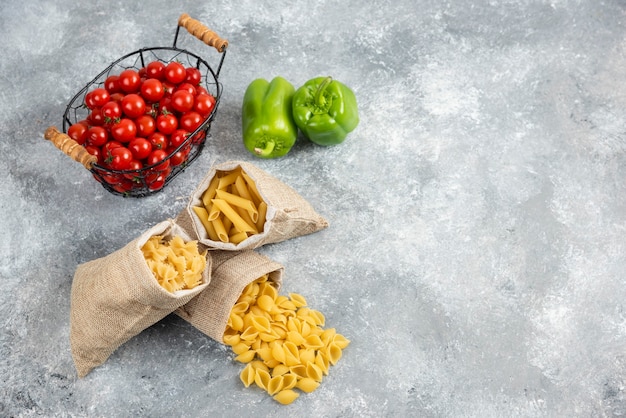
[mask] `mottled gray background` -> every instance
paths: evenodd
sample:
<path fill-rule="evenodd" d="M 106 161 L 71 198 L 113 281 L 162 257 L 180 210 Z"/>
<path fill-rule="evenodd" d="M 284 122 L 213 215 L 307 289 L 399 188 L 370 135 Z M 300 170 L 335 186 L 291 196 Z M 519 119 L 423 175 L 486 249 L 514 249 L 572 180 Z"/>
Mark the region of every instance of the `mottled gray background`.
<path fill-rule="evenodd" d="M 38 0 L 0 4 L 0 171 L 0 228 L 4 237 L 0 244 L 0 416 L 153 417 L 187 416 L 446 417 L 609 417 L 626 415 L 626 115 L 626 4 L 622 1 L 481 1 L 371 0 L 171 2 Z M 287 267 L 283 292 L 299 292 L 353 343 L 319 388 L 288 406 L 280 406 L 261 391 L 243 388 L 230 350 L 204 336 L 177 317 L 169 316 L 126 343 L 86 378 L 77 380 L 68 343 L 70 286 L 77 264 L 112 253 L 154 224 L 180 213 L 196 184 L 214 163 L 232 159 L 250 160 L 295 188 L 331 223 L 328 230 L 258 250 Z M 169 45 L 182 11 L 202 21 L 231 42 L 220 78 L 225 90 L 209 143 L 200 158 L 160 194 L 144 199 L 124 199 L 107 193 L 86 171 L 42 139 L 48 125 L 59 125 L 68 99 L 113 60 L 140 47 Z M 287 157 L 263 162 L 248 154 L 241 143 L 240 108 L 244 89 L 253 78 L 283 76 L 298 86 L 312 77 L 329 74 L 352 87 L 359 101 L 361 124 L 342 146 L 319 148 L 300 140 Z M 191 37 L 184 45 L 213 63 L 218 54 Z"/>

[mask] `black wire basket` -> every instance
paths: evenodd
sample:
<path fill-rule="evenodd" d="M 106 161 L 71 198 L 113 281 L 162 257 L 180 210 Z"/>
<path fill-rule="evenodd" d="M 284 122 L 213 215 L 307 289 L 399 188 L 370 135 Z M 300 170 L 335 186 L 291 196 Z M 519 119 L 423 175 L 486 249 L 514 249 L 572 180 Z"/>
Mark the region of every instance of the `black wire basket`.
<path fill-rule="evenodd" d="M 120 58 L 111 64 L 77 93 L 70 101 L 63 116 L 63 133 L 53 126 L 48 128 L 44 134 L 44 138 L 51 141 L 54 145 L 76 161 L 84 165 L 98 182 L 111 193 L 127 197 L 143 197 L 159 191 L 194 161 L 201 152 L 210 133 L 210 126 L 215 118 L 222 92 L 222 85 L 218 80 L 229 42 L 184 12 L 179 18 L 174 37 L 174 41 L 172 47 L 152 47 L 139 49 Z M 187 68 L 197 68 L 201 76 L 200 84 L 215 100 L 213 109 L 177 148 L 170 148 L 166 157 L 153 164 L 143 166 L 137 169 L 116 170 L 102 162 L 102 158 L 89 151 L 87 147 L 68 136 L 68 130 L 73 124 L 87 119 L 91 111 L 85 104 L 86 95 L 98 87 L 102 87 L 109 76 L 118 74 L 127 69 L 141 70 L 153 61 L 158 61 L 166 65 L 172 62 L 179 62 Z M 220 55 L 216 69 L 212 68 L 202 57 L 187 50 L 179 48 L 177 44 L 181 27 L 210 47 L 215 48 Z"/>

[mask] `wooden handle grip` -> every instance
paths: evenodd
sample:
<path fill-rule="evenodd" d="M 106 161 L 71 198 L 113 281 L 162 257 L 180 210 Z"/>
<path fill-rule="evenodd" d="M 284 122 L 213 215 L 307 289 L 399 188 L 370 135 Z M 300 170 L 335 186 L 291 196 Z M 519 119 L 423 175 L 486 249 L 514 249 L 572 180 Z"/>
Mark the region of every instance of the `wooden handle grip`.
<path fill-rule="evenodd" d="M 192 18 L 188 14 L 184 13 L 179 17 L 178 25 L 186 28 L 188 32 L 209 46 L 216 48 L 218 52 L 222 52 L 228 47 L 228 41 L 224 39 L 220 38 L 218 34 L 208 28 L 197 20 Z"/>
<path fill-rule="evenodd" d="M 97 157 L 90 154 L 83 146 L 79 144 L 67 135 L 61 132 L 56 127 L 52 126 L 44 132 L 44 138 L 50 141 L 59 149 L 75 161 L 81 163 L 86 169 L 91 170 L 92 166 L 97 162 Z"/>

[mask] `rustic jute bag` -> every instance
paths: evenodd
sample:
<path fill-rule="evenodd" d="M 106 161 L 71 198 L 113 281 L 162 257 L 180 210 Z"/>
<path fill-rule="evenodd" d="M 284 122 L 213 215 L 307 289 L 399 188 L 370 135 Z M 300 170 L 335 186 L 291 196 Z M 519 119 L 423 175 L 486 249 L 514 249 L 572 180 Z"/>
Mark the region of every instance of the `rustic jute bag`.
<path fill-rule="evenodd" d="M 94 368 L 104 363 L 117 348 L 130 339 L 185 304 L 208 287 L 211 279 L 212 257 L 207 252 L 207 263 L 202 275 L 203 283 L 193 288 L 171 293 L 161 287 L 146 262 L 141 248 L 151 236 L 159 235 L 168 238 L 178 234 L 178 226 L 171 220 L 166 220 L 152 227 L 122 248 L 104 257 L 79 265 L 76 270 L 71 290 L 70 335 L 71 352 L 79 377 L 84 377 Z"/>
<path fill-rule="evenodd" d="M 241 161 L 228 161 L 212 167 L 193 193 L 186 207 L 175 219 L 176 223 L 187 232 L 191 238 L 197 240 L 210 249 L 237 251 L 249 249 L 254 249 L 266 244 L 275 243 L 316 232 L 329 227 L 328 222 L 295 190 L 283 182 L 253 164 Z M 259 193 L 267 205 L 266 221 L 262 232 L 251 236 L 238 244 L 228 243 L 211 240 L 197 215 L 193 210 L 193 206 L 202 206 L 201 198 L 217 171 L 232 171 L 240 167 L 255 183 Z"/>
<path fill-rule="evenodd" d="M 284 270 L 284 266 L 252 250 L 247 250 L 234 252 L 230 251 L 217 250 L 211 252 L 213 267 L 209 286 L 185 305 L 177 309 L 175 313 L 203 333 L 216 341 L 223 343 L 223 337 L 231 310 L 244 289 L 248 284 L 267 274 L 278 291 L 281 287 Z"/>

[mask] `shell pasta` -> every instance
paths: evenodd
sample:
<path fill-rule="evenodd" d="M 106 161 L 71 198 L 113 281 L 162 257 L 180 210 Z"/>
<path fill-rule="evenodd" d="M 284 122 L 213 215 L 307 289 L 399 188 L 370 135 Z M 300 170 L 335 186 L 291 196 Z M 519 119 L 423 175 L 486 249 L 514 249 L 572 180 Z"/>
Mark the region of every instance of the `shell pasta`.
<path fill-rule="evenodd" d="M 282 404 L 290 404 L 300 396 L 300 392 L 309 393 L 317 389 L 322 381 L 329 373 L 330 367 L 338 362 L 350 341 L 333 328 L 324 328 L 325 318 L 322 313 L 308 307 L 306 300 L 302 295 L 293 293 L 288 296 L 279 295 L 268 276 L 264 275 L 246 286 L 230 313 L 223 341 L 232 348 L 236 361 L 246 364 L 239 376 L 245 388 L 254 385 L 268 393 L 273 399 Z"/>

